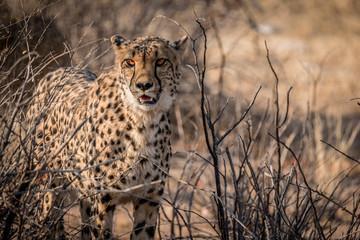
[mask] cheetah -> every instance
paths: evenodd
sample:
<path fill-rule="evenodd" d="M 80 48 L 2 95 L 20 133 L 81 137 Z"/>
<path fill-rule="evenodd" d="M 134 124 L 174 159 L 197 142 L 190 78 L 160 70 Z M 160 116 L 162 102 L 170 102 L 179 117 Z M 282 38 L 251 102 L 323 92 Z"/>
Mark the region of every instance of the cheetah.
<path fill-rule="evenodd" d="M 110 39 L 115 53 L 115 65 L 110 71 L 98 77 L 92 72 L 75 68 L 60 68 L 49 73 L 40 81 L 33 97 L 33 102 L 27 117 L 37 124 L 35 135 L 37 147 L 37 159 L 52 173 L 46 175 L 51 179 L 48 190 L 43 198 L 43 219 L 45 226 L 54 214 L 62 215 L 61 209 L 66 199 L 72 201 L 79 200 L 82 223 L 81 239 L 113 239 L 112 229 L 114 211 L 117 205 L 133 202 L 133 226 L 130 239 L 154 239 L 158 211 L 169 169 L 169 161 L 171 154 L 169 111 L 178 92 L 177 88 L 181 77 L 181 66 L 186 36 L 172 43 L 159 37 L 140 37 L 130 41 L 116 34 Z M 65 237 L 62 217 L 50 231 L 49 239 L 61 239 Z"/>

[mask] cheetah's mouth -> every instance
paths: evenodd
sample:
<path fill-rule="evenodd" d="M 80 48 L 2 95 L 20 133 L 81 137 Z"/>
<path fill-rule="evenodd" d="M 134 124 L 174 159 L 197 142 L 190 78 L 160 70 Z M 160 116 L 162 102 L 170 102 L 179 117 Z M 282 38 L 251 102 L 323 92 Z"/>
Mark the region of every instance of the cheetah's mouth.
<path fill-rule="evenodd" d="M 140 104 L 155 104 L 157 101 L 157 99 L 149 96 L 147 95 L 143 95 L 139 97 L 138 100 Z"/>

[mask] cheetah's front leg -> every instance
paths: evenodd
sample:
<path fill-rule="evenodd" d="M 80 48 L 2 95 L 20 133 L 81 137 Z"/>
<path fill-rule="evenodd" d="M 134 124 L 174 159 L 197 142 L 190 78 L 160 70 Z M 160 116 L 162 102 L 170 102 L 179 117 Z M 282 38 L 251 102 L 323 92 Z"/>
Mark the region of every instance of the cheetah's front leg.
<path fill-rule="evenodd" d="M 59 196 L 60 194 L 58 193 L 56 194 L 52 192 L 47 192 L 44 196 L 44 200 L 43 207 L 42 216 L 41 216 L 44 226 L 48 226 L 49 230 L 47 238 L 50 239 L 54 239 L 58 240 L 61 239 L 65 239 L 64 224 L 62 207 L 60 203 L 62 199 L 61 200 Z"/>
<path fill-rule="evenodd" d="M 93 234 L 96 239 L 111 239 L 112 237 L 113 217 L 116 206 L 117 205 L 113 204 L 112 198 L 110 194 L 101 194 L 96 197 L 94 207 L 95 220 L 96 226 L 92 227 Z"/>
<path fill-rule="evenodd" d="M 134 223 L 133 228 L 130 239 L 132 240 L 149 239 L 154 239 L 157 217 L 159 208 L 159 204 L 158 200 L 156 200 L 141 198 L 143 199 L 136 199 L 134 202 L 134 214 L 133 212 L 134 219 Z"/>
<path fill-rule="evenodd" d="M 92 239 L 91 234 L 91 221 L 95 220 L 91 218 L 93 215 L 93 207 L 94 197 L 86 197 L 88 198 L 81 199 L 80 202 L 80 210 L 82 222 L 81 239 L 84 240 L 88 240 Z"/>
<path fill-rule="evenodd" d="M 47 228 L 47 239 L 65 239 L 64 222 L 63 218 L 64 212 L 63 210 L 67 196 L 67 194 L 60 192 L 56 192 L 56 189 L 63 184 L 63 178 L 56 176 L 51 184 L 53 188 L 52 191 L 48 192 L 47 191 L 43 197 L 41 217 L 41 221 L 43 225 Z"/>

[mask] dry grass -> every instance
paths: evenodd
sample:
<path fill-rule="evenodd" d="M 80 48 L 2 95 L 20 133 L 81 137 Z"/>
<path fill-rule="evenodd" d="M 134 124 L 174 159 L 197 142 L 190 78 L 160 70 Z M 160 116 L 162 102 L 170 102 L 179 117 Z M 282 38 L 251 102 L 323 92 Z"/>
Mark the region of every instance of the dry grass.
<path fill-rule="evenodd" d="M 39 225 L 38 219 L 40 190 L 35 170 L 31 129 L 23 124 L 29 94 L 39 78 L 51 67 L 59 65 L 87 67 L 96 73 L 107 70 L 114 62 L 107 39 L 115 33 L 131 38 L 141 35 L 156 35 L 175 40 L 184 34 L 184 28 L 193 41 L 186 53 L 186 65 L 181 90 L 173 115 L 173 128 L 174 156 L 172 160 L 168 186 L 162 206 L 157 237 L 167 239 L 200 238 L 245 239 L 359 239 L 359 172 L 359 110 L 358 99 L 360 92 L 358 81 L 360 57 L 360 5 L 356 0 L 336 1 L 263 1 L 257 0 L 235 1 L 139 1 L 81 1 L 75 4 L 71 0 L 49 1 L 15 1 L 8 1 L 11 11 L 6 10 L 4 1 L 0 2 L 1 13 L 0 104 L 1 109 L 0 168 L 0 233 L 3 239 L 22 238 L 39 238 L 46 233 L 46 227 Z M 116 239 L 128 239 L 131 223 L 131 206 L 119 208 L 114 230 Z M 80 220 L 76 210 L 72 209 L 65 217 L 71 238 L 78 238 Z M 230 128 L 231 133 L 218 142 Z M 255 100 L 255 94 L 261 85 L 261 89 Z M 240 118 L 239 125 L 231 128 Z M 269 50 L 268 60 L 265 39 Z"/>

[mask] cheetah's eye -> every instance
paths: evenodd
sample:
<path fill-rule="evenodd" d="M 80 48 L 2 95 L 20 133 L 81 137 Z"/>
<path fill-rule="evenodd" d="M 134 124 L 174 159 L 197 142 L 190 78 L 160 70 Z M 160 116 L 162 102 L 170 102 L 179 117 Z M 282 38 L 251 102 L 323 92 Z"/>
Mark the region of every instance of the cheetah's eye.
<path fill-rule="evenodd" d="M 160 67 L 161 66 L 165 64 L 167 60 L 162 58 L 161 58 L 157 60 L 156 61 L 156 66 Z"/>
<path fill-rule="evenodd" d="M 128 66 L 133 67 L 135 65 L 135 61 L 131 59 L 127 59 L 125 60 Z"/>

